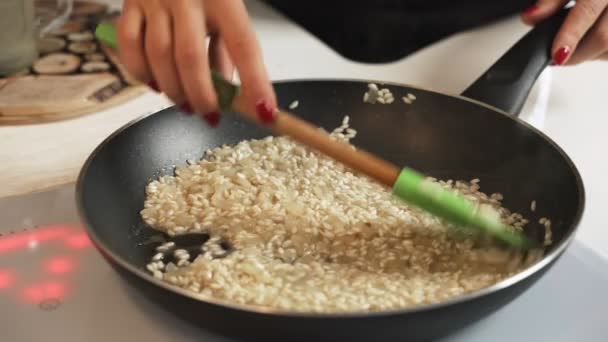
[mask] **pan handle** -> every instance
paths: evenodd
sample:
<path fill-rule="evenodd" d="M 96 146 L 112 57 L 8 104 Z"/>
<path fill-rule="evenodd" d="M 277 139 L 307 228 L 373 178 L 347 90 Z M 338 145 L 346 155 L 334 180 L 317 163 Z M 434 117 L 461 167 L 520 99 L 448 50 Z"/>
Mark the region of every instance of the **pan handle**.
<path fill-rule="evenodd" d="M 527 98 L 532 87 L 541 73 L 551 63 L 551 47 L 554 39 L 570 8 L 564 8 L 554 16 L 538 24 L 514 45 L 492 66 L 461 94 L 466 97 L 488 104 L 517 116 L 520 112 Z"/>

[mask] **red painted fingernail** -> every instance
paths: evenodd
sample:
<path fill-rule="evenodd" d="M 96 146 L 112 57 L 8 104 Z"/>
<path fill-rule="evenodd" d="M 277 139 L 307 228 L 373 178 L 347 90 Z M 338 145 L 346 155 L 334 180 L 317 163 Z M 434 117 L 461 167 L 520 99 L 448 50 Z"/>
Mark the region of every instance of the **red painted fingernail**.
<path fill-rule="evenodd" d="M 184 113 L 188 115 L 192 115 L 194 112 L 190 104 L 189 103 L 185 103 L 180 106 L 180 110 Z"/>
<path fill-rule="evenodd" d="M 256 111 L 260 120 L 264 123 L 269 124 L 274 122 L 275 120 L 275 116 L 274 109 L 270 101 L 265 100 L 261 100 L 256 103 Z"/>
<path fill-rule="evenodd" d="M 216 127 L 219 125 L 220 119 L 220 114 L 217 112 L 210 112 L 205 114 L 204 113 L 203 117 L 211 127 Z"/>
<path fill-rule="evenodd" d="M 555 53 L 553 57 L 553 63 L 556 65 L 563 65 L 569 56 L 570 54 L 570 48 L 566 46 L 563 46 L 558 49 Z"/>
<path fill-rule="evenodd" d="M 148 83 L 148 86 L 156 92 L 159 92 L 160 90 L 158 84 L 157 85 L 156 81 L 153 80 Z"/>
<path fill-rule="evenodd" d="M 531 15 L 538 10 L 539 6 L 535 4 L 525 9 L 522 13 L 525 15 Z"/>

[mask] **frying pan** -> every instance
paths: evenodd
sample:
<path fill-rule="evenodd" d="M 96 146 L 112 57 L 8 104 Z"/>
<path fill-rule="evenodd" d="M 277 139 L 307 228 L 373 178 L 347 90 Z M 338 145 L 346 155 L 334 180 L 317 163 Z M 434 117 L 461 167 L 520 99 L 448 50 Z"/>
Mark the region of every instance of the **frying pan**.
<path fill-rule="evenodd" d="M 398 102 L 390 105 L 368 105 L 361 101 L 368 82 L 352 80 L 299 80 L 274 83 L 280 106 L 285 108 L 292 100 L 299 100 L 298 116 L 328 130 L 339 126 L 344 114 L 351 116 L 351 126 L 359 131 L 355 144 L 399 165 L 408 165 L 436 178 L 463 179 L 481 178 L 484 192 L 503 192 L 505 207 L 531 218 L 530 230 L 540 233 L 539 217 L 548 217 L 553 221 L 553 244 L 548 247 L 543 258 L 525 270 L 488 288 L 438 304 L 374 313 L 316 314 L 275 311 L 209 298 L 201 298 L 155 279 L 144 270 L 157 245 L 159 233 L 143 224 L 139 214 L 144 202 L 144 189 L 147 183 L 163 175 L 172 174 L 175 167 L 191 159 L 199 159 L 206 149 L 270 135 L 270 131 L 241 119 L 235 113 L 226 113 L 219 127 L 211 129 L 198 118 L 185 116 L 173 107 L 139 119 L 118 130 L 98 146 L 83 166 L 77 184 L 77 203 L 87 231 L 99 251 L 122 277 L 152 300 L 173 313 L 205 329 L 233 338 L 251 340 L 276 340 L 421 341 L 443 336 L 491 314 L 515 298 L 537 281 L 561 256 L 572 240 L 584 209 L 584 189 L 580 175 L 572 161 L 551 139 L 516 117 L 537 77 L 550 61 L 549 46 L 566 13 L 561 13 L 537 26 L 518 42 L 460 96 L 451 96 L 404 85 L 384 84 L 395 94 L 414 93 L 418 99 L 410 107 Z M 532 199 L 538 202 L 536 213 L 529 210 Z"/>

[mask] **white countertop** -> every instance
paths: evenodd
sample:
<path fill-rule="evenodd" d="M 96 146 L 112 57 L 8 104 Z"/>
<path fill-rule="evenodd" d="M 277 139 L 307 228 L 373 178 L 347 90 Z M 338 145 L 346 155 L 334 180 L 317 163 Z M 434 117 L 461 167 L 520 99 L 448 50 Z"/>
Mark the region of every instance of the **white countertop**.
<path fill-rule="evenodd" d="M 352 78 L 390 81 L 418 86 L 452 94 L 460 93 L 528 30 L 515 18 L 454 36 L 395 63 L 384 65 L 363 65 L 345 60 L 302 29 L 255 1 L 248 1 L 265 55 L 270 75 L 273 80 L 300 78 Z M 602 176 L 608 172 L 608 162 L 598 152 L 602 145 L 608 145 L 608 135 L 603 133 L 608 121 L 605 115 L 603 91 L 608 73 L 608 63 L 594 62 L 571 68 L 551 68 L 542 75 L 525 106 L 522 118 L 533 123 L 557 142 L 572 158 L 581 172 L 587 193 L 587 205 L 577 239 L 608 258 L 608 236 L 602 213 L 602 200 L 608 193 L 608 183 L 602 182 Z M 114 130 L 136 117 L 170 105 L 164 97 L 148 93 L 126 104 L 75 120 L 35 126 L 0 127 L 0 174 L 4 176 L 6 185 L 0 196 L 13 195 L 45 190 L 56 186 L 73 182 L 84 160 L 96 145 Z"/>

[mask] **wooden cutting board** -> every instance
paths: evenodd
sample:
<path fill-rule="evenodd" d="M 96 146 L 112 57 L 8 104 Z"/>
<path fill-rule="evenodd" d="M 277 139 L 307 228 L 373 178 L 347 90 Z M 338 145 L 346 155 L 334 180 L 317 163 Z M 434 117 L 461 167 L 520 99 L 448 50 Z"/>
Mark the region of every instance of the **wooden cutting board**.
<path fill-rule="evenodd" d="M 127 75 L 110 51 L 98 50 L 93 58 L 109 61 L 112 66 L 110 70 L 92 73 L 76 72 L 66 75 L 38 75 L 30 69 L 13 77 L 0 79 L 0 166 L 0 175 L 3 184 L 0 188 L 0 198 L 44 191 L 75 181 L 82 165 L 97 145 L 115 131 L 130 121 L 148 113 L 152 113 L 172 105 L 167 98 L 147 90 L 147 87 L 140 86 Z M 71 22 L 55 33 L 55 37 L 66 42 L 68 32 L 81 32 L 82 20 L 98 21 L 101 8 L 103 20 L 111 20 L 116 15 L 105 4 L 77 1 Z M 122 0 L 99 0 L 117 9 L 121 8 Z M 38 0 L 41 6 L 45 1 L 54 4 L 56 0 Z M 78 55 L 79 63 L 86 59 L 86 55 Z M 46 8 L 51 14 L 52 5 Z M 38 10 L 44 12 L 44 6 Z"/>
<path fill-rule="evenodd" d="M 69 119 L 101 111 L 125 102 L 145 92 L 146 88 L 130 77 L 113 52 L 103 47 L 94 39 L 93 32 L 98 23 L 114 20 L 119 12 L 111 10 L 106 4 L 91 1 L 76 0 L 70 20 L 62 27 L 52 32 L 39 41 L 40 58 L 30 67 L 6 78 L 0 78 L 0 125 L 31 124 Z M 56 0 L 37 0 L 36 12 L 43 22 L 55 15 Z"/>

